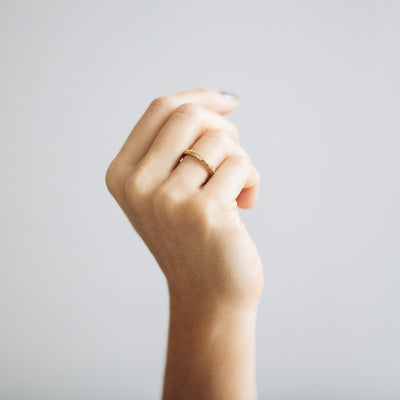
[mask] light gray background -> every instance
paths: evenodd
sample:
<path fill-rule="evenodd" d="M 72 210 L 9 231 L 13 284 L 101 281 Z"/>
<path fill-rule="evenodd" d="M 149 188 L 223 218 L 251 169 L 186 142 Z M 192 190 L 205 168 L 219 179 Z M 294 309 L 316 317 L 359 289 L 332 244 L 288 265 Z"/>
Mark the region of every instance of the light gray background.
<path fill-rule="evenodd" d="M 400 237 L 399 144 L 400 67 L 399 40 L 400 3 L 396 1 L 183 1 L 131 2 L 4 1 L 0 3 L 1 61 L 0 65 L 1 95 L 0 146 L 1 179 L 0 326 L 0 398 L 5 400 L 124 399 L 156 399 L 160 397 L 166 345 L 168 302 L 165 280 L 145 247 L 105 188 L 104 177 L 107 166 L 151 100 L 160 95 L 200 86 L 237 92 L 242 100 L 238 109 L 228 117 L 238 125 L 241 141 L 262 174 L 262 193 L 254 210 L 240 212 L 261 253 L 264 262 L 266 282 L 258 317 L 257 344 L 257 378 L 260 399 L 282 400 L 287 399 L 400 399 L 399 249 Z"/>

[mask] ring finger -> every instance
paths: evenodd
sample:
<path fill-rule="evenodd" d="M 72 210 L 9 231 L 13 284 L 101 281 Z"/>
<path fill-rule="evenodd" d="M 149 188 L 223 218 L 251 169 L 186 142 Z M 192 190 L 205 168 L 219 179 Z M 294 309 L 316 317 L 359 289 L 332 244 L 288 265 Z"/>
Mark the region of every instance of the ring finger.
<path fill-rule="evenodd" d="M 248 158 L 247 154 L 241 146 L 221 130 L 215 129 L 204 132 L 200 138 L 189 148 L 200 155 L 215 171 L 223 162 L 226 158 L 235 155 L 239 155 L 243 157 Z M 201 187 L 208 179 L 211 175 L 206 166 L 198 159 L 190 155 L 185 155 L 183 159 L 172 172 L 168 180 L 168 183 L 183 190 L 191 192 Z M 252 167 L 246 182 L 245 187 L 251 187 L 257 180 L 257 173 L 254 167 Z"/>

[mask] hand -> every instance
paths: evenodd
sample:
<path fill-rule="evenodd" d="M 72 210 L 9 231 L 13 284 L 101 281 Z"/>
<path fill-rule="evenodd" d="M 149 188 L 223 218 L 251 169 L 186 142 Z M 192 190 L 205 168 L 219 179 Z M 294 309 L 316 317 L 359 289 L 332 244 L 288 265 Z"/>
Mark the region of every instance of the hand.
<path fill-rule="evenodd" d="M 239 144 L 235 125 L 222 116 L 233 111 L 237 106 L 237 101 L 227 98 L 219 92 L 207 89 L 194 89 L 160 97 L 154 100 L 133 129 L 122 148 L 107 170 L 106 185 L 154 256 L 166 277 L 172 301 L 194 307 L 228 308 L 238 310 L 251 310 L 256 308 L 263 285 L 262 263 L 256 248 L 240 218 L 237 207 L 250 208 L 255 204 L 260 181 L 259 175 L 243 149 Z M 208 180 L 208 172 L 200 162 L 191 156 L 186 156 L 179 162 L 183 151 L 189 148 L 199 152 L 217 172 Z"/>

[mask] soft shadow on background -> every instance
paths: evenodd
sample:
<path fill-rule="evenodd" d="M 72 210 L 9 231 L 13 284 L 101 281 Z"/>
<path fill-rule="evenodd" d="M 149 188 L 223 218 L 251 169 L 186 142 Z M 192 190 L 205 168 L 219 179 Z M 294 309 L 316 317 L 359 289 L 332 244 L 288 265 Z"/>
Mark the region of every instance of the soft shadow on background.
<path fill-rule="evenodd" d="M 265 287 L 258 315 L 257 344 L 257 378 L 260 399 L 283 400 L 399 399 L 400 395 L 399 303 L 400 267 L 399 110 L 400 102 L 399 1 L 258 1 L 203 1 L 96 2 L 92 1 L 2 1 L 0 5 L 0 97 L 0 184 L 0 398 L 5 400 L 156 399 L 160 397 L 166 346 L 168 299 L 165 281 L 148 251 L 106 189 L 104 179 L 106 168 L 151 100 L 161 95 L 199 86 L 231 91 L 240 95 L 241 105 L 229 118 L 238 125 L 241 142 L 262 174 L 262 193 L 254 210 L 240 212 L 264 259 Z"/>

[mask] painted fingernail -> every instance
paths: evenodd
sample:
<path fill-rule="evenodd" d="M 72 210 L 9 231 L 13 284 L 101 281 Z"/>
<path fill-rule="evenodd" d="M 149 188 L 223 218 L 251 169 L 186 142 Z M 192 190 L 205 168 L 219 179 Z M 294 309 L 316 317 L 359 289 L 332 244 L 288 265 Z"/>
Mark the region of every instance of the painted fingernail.
<path fill-rule="evenodd" d="M 230 92 L 222 91 L 219 92 L 225 97 L 231 101 L 235 101 L 237 102 L 239 101 L 239 97 L 235 94 Z"/>

